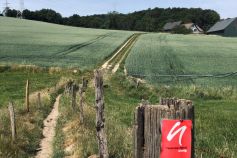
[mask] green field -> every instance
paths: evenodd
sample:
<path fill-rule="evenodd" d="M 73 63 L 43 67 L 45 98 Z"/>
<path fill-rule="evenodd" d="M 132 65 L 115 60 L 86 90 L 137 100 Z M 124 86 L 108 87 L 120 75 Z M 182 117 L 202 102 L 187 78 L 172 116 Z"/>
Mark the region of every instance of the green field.
<path fill-rule="evenodd" d="M 81 28 L 58 25 L 40 22 L 10 18 L 0 17 L 0 63 L 5 64 L 28 64 L 52 67 L 78 67 L 81 69 L 87 69 L 95 67 L 114 52 L 133 32 L 93 29 Z"/>
<path fill-rule="evenodd" d="M 230 85 L 236 85 L 237 74 L 230 74 L 237 71 L 237 38 L 228 38 L 216 36 L 194 35 L 184 35 L 164 34 L 154 33 L 152 34 L 145 34 L 140 37 L 126 60 L 126 68 L 129 74 L 135 76 L 144 78 L 154 83 L 165 83 L 165 84 L 181 82 L 188 83 L 193 83 L 209 85 L 213 84 Z M 207 77 L 212 74 L 215 77 Z M 190 76 L 181 76 L 183 75 L 192 75 Z M 164 75 L 171 75 L 169 76 L 162 76 Z"/>
<path fill-rule="evenodd" d="M 0 107 L 5 106 L 11 101 L 16 102 L 16 101 L 21 104 L 23 104 L 24 103 L 25 91 L 26 80 L 29 79 L 30 83 L 30 93 L 32 93 L 38 90 L 41 90 L 46 88 L 55 86 L 56 84 L 60 79 L 60 75 L 56 74 L 51 74 L 44 72 L 36 73 L 22 72 L 17 71 L 13 72 L 4 72 L 0 73 L 0 89 L 1 93 L 0 94 Z"/>

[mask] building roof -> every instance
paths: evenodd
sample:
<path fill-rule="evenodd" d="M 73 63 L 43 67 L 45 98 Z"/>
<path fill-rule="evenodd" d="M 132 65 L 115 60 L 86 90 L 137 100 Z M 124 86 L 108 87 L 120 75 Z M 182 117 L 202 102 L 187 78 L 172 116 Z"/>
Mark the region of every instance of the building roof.
<path fill-rule="evenodd" d="M 225 29 L 227 27 L 236 19 L 237 19 L 237 18 L 228 18 L 230 19 L 222 20 L 218 22 L 207 31 L 207 33 L 212 32 L 220 31 Z"/>
<path fill-rule="evenodd" d="M 200 28 L 197 24 L 196 27 L 200 32 L 204 32 L 202 28 Z"/>
<path fill-rule="evenodd" d="M 191 29 L 194 25 L 194 23 L 184 23 L 186 24 L 182 24 L 184 25 L 186 29 Z"/>
<path fill-rule="evenodd" d="M 182 21 L 178 21 L 176 22 L 170 22 L 165 24 L 163 28 L 164 31 L 172 30 L 172 29 L 176 28 L 176 27 L 181 25 Z"/>
<path fill-rule="evenodd" d="M 202 30 L 197 24 L 191 23 L 187 23 L 182 25 L 187 29 L 192 29 L 194 26 L 199 32 L 203 32 L 203 28 Z"/>

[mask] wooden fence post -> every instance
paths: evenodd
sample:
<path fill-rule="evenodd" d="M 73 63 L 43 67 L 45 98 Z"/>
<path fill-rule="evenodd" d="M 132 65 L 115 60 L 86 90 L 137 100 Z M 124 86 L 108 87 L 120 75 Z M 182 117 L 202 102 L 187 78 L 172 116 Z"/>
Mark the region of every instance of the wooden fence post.
<path fill-rule="evenodd" d="M 88 80 L 86 80 L 83 76 L 82 81 L 82 82 L 83 91 L 84 93 L 87 88 Z"/>
<path fill-rule="evenodd" d="M 76 104 L 76 88 L 75 84 L 72 84 L 72 90 L 71 94 L 72 96 L 72 100 L 71 101 L 73 110 L 75 110 Z"/>
<path fill-rule="evenodd" d="M 12 102 L 10 102 L 8 108 L 10 116 L 11 125 L 12 137 L 12 141 L 15 141 L 16 139 L 16 129 L 15 118 L 15 114 L 14 107 Z"/>
<path fill-rule="evenodd" d="M 80 123 L 83 123 L 84 121 L 84 106 L 83 102 L 84 104 L 84 99 L 83 94 L 85 91 L 87 87 L 87 80 L 85 80 L 84 76 L 82 79 L 82 84 L 80 88 L 79 86 L 79 94 L 80 100 L 79 104 L 80 116 Z"/>
<path fill-rule="evenodd" d="M 144 136 L 144 107 L 142 106 L 138 107 L 137 107 L 135 111 L 134 120 L 135 121 L 134 124 L 134 139 L 135 137 L 134 142 L 134 157 L 137 158 L 143 158 L 144 154 L 143 156 L 144 150 L 144 138 L 143 140 Z"/>
<path fill-rule="evenodd" d="M 140 84 L 140 80 L 138 79 L 136 79 L 136 88 L 137 90 Z"/>
<path fill-rule="evenodd" d="M 103 78 L 101 72 L 98 70 L 97 69 L 94 73 L 95 77 L 95 90 L 96 114 L 96 125 L 97 135 L 99 150 L 99 154 L 100 158 L 108 158 L 109 156 L 107 144 L 107 138 L 105 130 L 105 125 L 104 108 L 104 97 L 103 82 Z"/>
<path fill-rule="evenodd" d="M 29 83 L 30 85 L 29 80 L 27 80 L 26 85 L 25 99 L 25 103 L 27 112 L 31 111 L 30 110 L 29 107 Z"/>
<path fill-rule="evenodd" d="M 171 119 L 192 120 L 193 124 L 192 133 L 192 158 L 194 158 L 194 107 L 191 101 L 182 99 L 160 99 L 160 105 L 145 105 L 143 104 L 137 107 L 135 112 L 134 133 L 134 158 L 160 158 L 161 132 L 161 124 L 160 124 L 162 119 Z"/>
<path fill-rule="evenodd" d="M 38 93 L 37 97 L 38 107 L 41 107 L 41 93 Z"/>
<path fill-rule="evenodd" d="M 66 94 L 70 95 L 72 92 L 72 86 L 74 82 L 75 81 L 70 80 L 66 83 L 65 88 L 65 94 Z"/>
<path fill-rule="evenodd" d="M 84 108 L 83 105 L 84 107 L 83 103 L 84 101 L 83 94 L 83 89 L 84 91 L 83 87 L 80 87 L 79 90 L 79 95 L 80 99 L 79 106 L 80 120 L 81 125 L 84 121 Z"/>

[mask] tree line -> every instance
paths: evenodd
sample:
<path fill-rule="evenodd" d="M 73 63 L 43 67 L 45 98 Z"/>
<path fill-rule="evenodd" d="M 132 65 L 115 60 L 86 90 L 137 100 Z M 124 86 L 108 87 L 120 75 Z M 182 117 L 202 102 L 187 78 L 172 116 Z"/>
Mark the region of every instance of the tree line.
<path fill-rule="evenodd" d="M 102 14 L 86 16 L 82 16 L 75 14 L 69 17 L 64 17 L 59 13 L 51 9 L 44 9 L 36 11 L 24 10 L 23 12 L 23 16 L 25 19 L 41 21 L 52 23 L 72 26 L 92 28 L 111 29 L 123 30 L 140 31 L 144 31 L 153 32 L 162 31 L 163 26 L 168 22 L 179 21 L 181 20 L 185 23 L 192 22 L 198 25 L 205 31 L 206 31 L 213 25 L 220 20 L 220 15 L 216 11 L 208 9 L 194 8 L 155 8 L 153 9 L 149 9 L 126 14 L 119 13 L 114 11 L 106 14 Z M 13 17 L 17 17 L 17 10 L 13 10 L 9 9 L 6 16 Z"/>

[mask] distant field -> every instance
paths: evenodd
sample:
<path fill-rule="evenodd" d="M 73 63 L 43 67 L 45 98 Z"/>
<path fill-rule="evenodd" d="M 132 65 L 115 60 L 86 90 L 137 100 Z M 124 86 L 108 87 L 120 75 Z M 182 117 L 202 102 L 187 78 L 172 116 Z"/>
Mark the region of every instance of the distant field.
<path fill-rule="evenodd" d="M 230 74 L 237 71 L 237 38 L 229 38 L 214 36 L 178 35 L 164 34 L 152 33 L 154 34 L 145 34 L 140 37 L 126 60 L 126 67 L 130 75 L 145 78 L 154 83 L 163 83 L 167 84 L 180 82 L 184 83 L 213 84 L 225 84 L 229 85 L 233 84 L 237 85 L 237 74 Z M 214 77 L 202 76 L 203 75 L 214 75 Z M 186 75 L 194 75 L 192 76 L 184 76 Z M 169 76 L 162 76 L 164 75 L 171 75 Z"/>
<path fill-rule="evenodd" d="M 5 64 L 32 64 L 42 66 L 76 67 L 80 67 L 82 69 L 92 68 L 109 56 L 132 34 L 132 32 L 94 29 L 80 28 L 57 25 L 40 22 L 10 18 L 0 17 L 0 63 Z"/>

